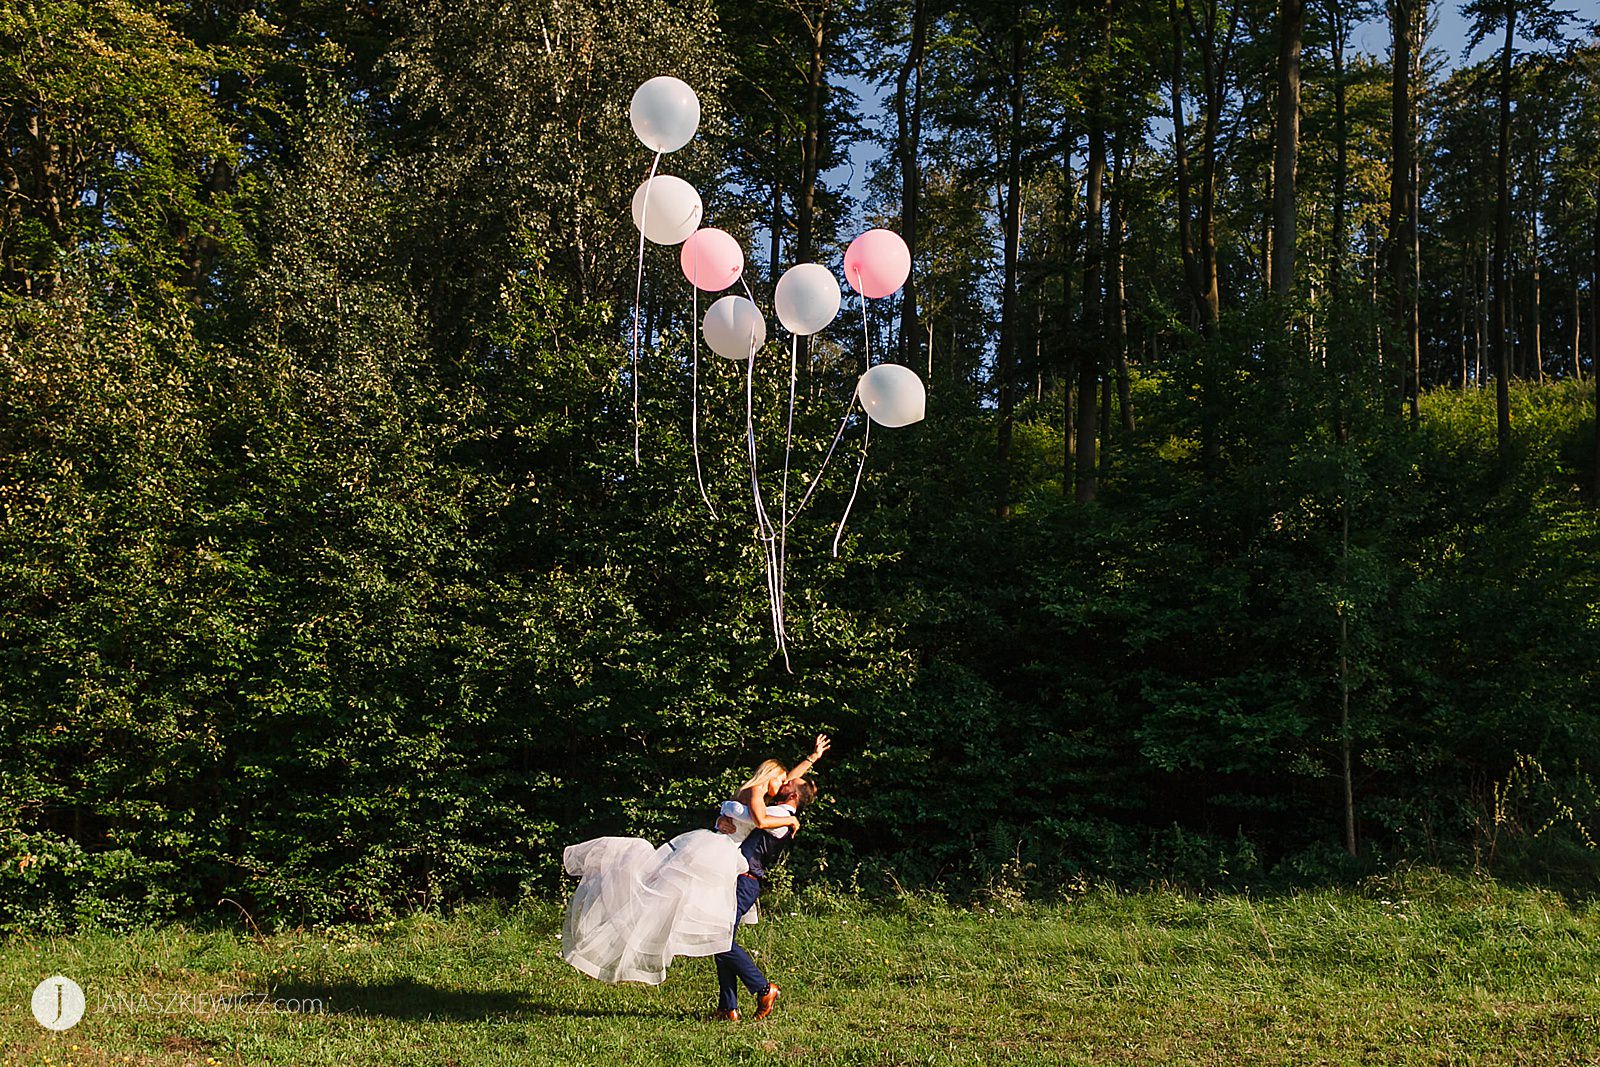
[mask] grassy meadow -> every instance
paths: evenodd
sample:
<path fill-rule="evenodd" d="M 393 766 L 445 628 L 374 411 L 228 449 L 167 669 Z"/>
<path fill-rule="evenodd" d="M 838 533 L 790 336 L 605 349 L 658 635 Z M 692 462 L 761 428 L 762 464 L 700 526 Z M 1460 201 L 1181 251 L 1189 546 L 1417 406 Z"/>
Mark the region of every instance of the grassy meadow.
<path fill-rule="evenodd" d="M 0 950 L 0 1065 L 195 1064 L 375 1065 L 606 1064 L 1539 1064 L 1600 1063 L 1600 908 L 1547 891 L 1412 871 L 1352 888 L 1255 897 L 1090 889 L 1049 907 L 1005 902 L 965 909 L 915 895 L 886 906 L 816 895 L 778 900 L 745 940 L 784 991 L 772 1019 L 731 1025 L 708 1022 L 715 980 L 710 960 L 680 960 L 662 987 L 606 986 L 571 971 L 559 958 L 560 908 L 551 903 L 470 908 L 445 918 L 422 915 L 391 924 L 268 933 L 165 928 L 6 943 Z M 89 1010 L 76 1028 L 56 1034 L 36 1025 L 27 1006 L 34 985 L 57 972 L 76 979 L 86 990 Z M 240 995 L 322 1002 L 322 1011 L 208 1010 L 208 998 Z"/>

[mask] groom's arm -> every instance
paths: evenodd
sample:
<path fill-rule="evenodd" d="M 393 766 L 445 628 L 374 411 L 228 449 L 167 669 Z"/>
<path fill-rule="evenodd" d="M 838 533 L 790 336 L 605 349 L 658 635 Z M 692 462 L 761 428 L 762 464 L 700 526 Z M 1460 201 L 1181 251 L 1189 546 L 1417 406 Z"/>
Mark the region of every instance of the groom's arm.
<path fill-rule="evenodd" d="M 781 839 L 792 833 L 798 833 L 799 823 L 795 809 L 788 804 L 770 805 L 769 812 L 775 815 L 791 817 L 795 817 L 794 826 L 779 826 L 769 831 L 773 836 Z"/>
<path fill-rule="evenodd" d="M 748 805 L 754 823 L 759 829 L 771 830 L 778 827 L 798 827 L 798 820 L 792 815 L 775 815 L 770 812 L 762 797 L 758 795 L 760 789 L 750 791 L 752 795 Z"/>

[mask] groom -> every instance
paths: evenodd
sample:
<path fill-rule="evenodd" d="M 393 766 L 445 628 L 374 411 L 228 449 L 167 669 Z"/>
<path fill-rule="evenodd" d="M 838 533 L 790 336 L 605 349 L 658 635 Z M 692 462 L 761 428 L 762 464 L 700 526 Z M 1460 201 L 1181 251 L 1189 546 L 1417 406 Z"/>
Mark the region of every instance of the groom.
<path fill-rule="evenodd" d="M 715 955 L 719 986 L 718 1020 L 739 1021 L 737 987 L 740 980 L 757 1000 L 756 1020 L 764 1019 L 773 1011 L 780 987 L 768 981 L 745 949 L 735 942 L 728 950 Z M 755 903 L 768 876 L 787 852 L 794 836 L 786 825 L 774 831 L 759 828 L 751 831 L 740 847 L 750 869 L 737 877 L 735 935 L 744 916 Z M 784 783 L 777 796 L 778 803 L 767 805 L 767 812 L 777 815 L 794 815 L 817 796 L 815 785 L 802 778 L 794 778 Z"/>

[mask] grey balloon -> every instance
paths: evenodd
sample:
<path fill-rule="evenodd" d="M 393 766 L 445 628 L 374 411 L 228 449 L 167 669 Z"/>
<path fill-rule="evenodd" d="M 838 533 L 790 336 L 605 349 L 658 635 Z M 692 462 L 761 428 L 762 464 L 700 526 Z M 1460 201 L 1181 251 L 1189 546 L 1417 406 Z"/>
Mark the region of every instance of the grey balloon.
<path fill-rule="evenodd" d="M 700 104 L 692 88 L 676 77 L 663 76 L 649 79 L 637 89 L 630 102 L 630 120 L 635 133 L 646 147 L 658 152 L 669 153 L 681 148 L 694 137 L 700 117 Z"/>
<path fill-rule="evenodd" d="M 707 311 L 702 324 L 702 332 L 709 347 L 724 358 L 745 360 L 766 342 L 766 327 L 764 318 L 754 304 L 744 297 L 729 295 L 715 301 Z"/>
<path fill-rule="evenodd" d="M 865 411 L 872 420 L 888 428 L 902 427 L 922 420 L 925 416 L 926 398 L 925 387 L 916 373 L 903 365 L 884 363 L 870 368 L 862 376 L 858 384 L 857 394 Z"/>
<path fill-rule="evenodd" d="M 841 291 L 836 277 L 824 266 L 814 263 L 803 263 L 790 267 L 778 281 L 774 295 L 774 309 L 779 320 L 786 329 L 797 336 L 810 336 L 827 327 L 837 315 L 841 302 Z"/>

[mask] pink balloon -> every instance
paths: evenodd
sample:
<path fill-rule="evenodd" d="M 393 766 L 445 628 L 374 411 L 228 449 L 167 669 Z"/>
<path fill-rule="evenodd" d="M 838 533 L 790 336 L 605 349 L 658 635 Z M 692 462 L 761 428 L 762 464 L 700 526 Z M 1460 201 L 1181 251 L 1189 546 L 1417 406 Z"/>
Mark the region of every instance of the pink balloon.
<path fill-rule="evenodd" d="M 686 278 L 699 289 L 709 292 L 718 292 L 734 284 L 740 277 L 744 268 L 744 255 L 737 241 L 725 231 L 715 228 L 699 228 L 681 245 L 680 266 Z"/>
<path fill-rule="evenodd" d="M 911 265 L 909 249 L 899 235 L 886 229 L 872 229 L 858 236 L 849 246 L 844 258 L 845 276 L 852 288 L 866 297 L 875 299 L 889 296 L 900 288 L 908 278 Z"/>

